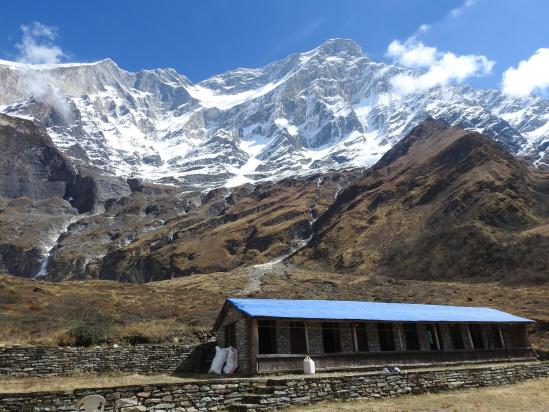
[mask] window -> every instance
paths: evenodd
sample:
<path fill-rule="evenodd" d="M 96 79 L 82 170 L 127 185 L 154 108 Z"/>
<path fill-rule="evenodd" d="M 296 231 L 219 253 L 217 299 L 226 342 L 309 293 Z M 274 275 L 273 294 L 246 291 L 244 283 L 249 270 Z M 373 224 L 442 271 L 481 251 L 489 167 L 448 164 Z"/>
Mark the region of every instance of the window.
<path fill-rule="evenodd" d="M 465 348 L 461 331 L 461 329 L 460 325 L 456 324 L 452 324 L 448 326 L 453 349 L 463 349 Z"/>
<path fill-rule="evenodd" d="M 355 326 L 356 341 L 356 346 L 355 350 L 359 352 L 365 352 L 369 351 L 368 342 L 367 329 L 367 325 L 364 323 L 357 323 L 353 326 Z"/>
<path fill-rule="evenodd" d="M 380 348 L 381 351 L 392 351 L 396 350 L 395 344 L 393 327 L 392 323 L 378 323 L 378 329 Z"/>
<path fill-rule="evenodd" d="M 438 350 L 440 349 L 439 345 L 440 337 L 439 339 L 440 334 L 438 334 L 435 325 L 429 324 L 427 326 L 426 324 L 426 329 L 427 341 L 431 350 Z"/>
<path fill-rule="evenodd" d="M 481 326 L 478 324 L 472 324 L 468 326 L 471 337 L 471 339 L 473 343 L 473 348 L 478 349 L 482 349 L 485 347 L 482 335 Z"/>
<path fill-rule="evenodd" d="M 491 348 L 503 348 L 503 344 L 498 326 L 496 325 L 491 325 L 490 328 L 488 336 L 488 347 Z"/>
<path fill-rule="evenodd" d="M 420 350 L 419 337 L 418 339 L 417 325 L 414 323 L 403 323 L 404 334 L 405 340 L 406 350 Z"/>
<path fill-rule="evenodd" d="M 322 333 L 324 353 L 336 353 L 341 352 L 341 340 L 340 333 L 339 324 L 334 322 L 323 322 L 321 326 L 322 328 Z"/>
<path fill-rule="evenodd" d="M 227 347 L 231 346 L 235 349 L 237 344 L 236 341 L 236 322 L 232 322 L 234 323 L 227 324 L 224 328 L 224 343 L 225 347 Z"/>
<path fill-rule="evenodd" d="M 277 354 L 277 340 L 276 321 L 258 321 L 258 354 Z"/>
<path fill-rule="evenodd" d="M 290 352 L 294 354 L 303 354 L 307 353 L 307 343 L 306 339 L 305 326 L 304 322 L 293 321 L 289 323 L 290 333 Z"/>

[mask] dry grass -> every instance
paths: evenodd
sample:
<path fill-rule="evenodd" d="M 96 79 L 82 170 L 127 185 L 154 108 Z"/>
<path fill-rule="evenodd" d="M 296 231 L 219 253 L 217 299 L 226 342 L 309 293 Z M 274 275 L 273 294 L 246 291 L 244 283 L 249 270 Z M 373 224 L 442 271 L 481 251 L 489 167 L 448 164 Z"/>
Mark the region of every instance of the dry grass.
<path fill-rule="evenodd" d="M 0 393 L 19 393 L 43 391 L 68 391 L 81 388 L 98 388 L 135 385 L 142 385 L 160 383 L 173 383 L 184 382 L 189 379 L 167 375 L 154 375 L 150 376 L 134 374 L 88 374 L 80 376 L 65 376 L 42 378 L 6 378 L 0 379 Z"/>
<path fill-rule="evenodd" d="M 113 341 L 123 342 L 127 336 L 142 335 L 154 342 L 179 340 L 188 343 L 197 342 L 197 332 L 209 331 L 225 297 L 240 296 L 250 283 L 250 269 L 240 269 L 232 272 L 195 275 L 147 284 L 132 284 L 109 281 L 69 281 L 61 283 L 50 283 L 0 275 L 0 296 L 9 296 L 0 301 L 0 344 L 30 344 L 55 345 L 63 341 L 66 332 L 79 323 L 97 319 L 109 322 Z M 397 280 L 383 277 L 310 271 L 290 266 L 278 265 L 261 273 L 258 290 L 248 296 L 264 297 L 348 299 L 398 302 L 489 306 L 541 321 L 532 333 L 532 342 L 536 348 L 549 352 L 549 334 L 545 329 L 549 319 L 549 285 L 526 286 L 522 287 L 493 283 L 438 282 L 414 280 Z M 35 310 L 28 310 L 31 304 Z"/>
<path fill-rule="evenodd" d="M 107 281 L 51 283 L 35 281 L 7 276 L 0 276 L 0 282 L 4 290 L 9 290 L 10 301 L 0 301 L 0 344 L 8 345 L 19 344 L 55 345 L 64 341 L 69 330 L 81 324 L 101 322 L 110 326 L 113 340 L 122 342 L 126 337 L 141 335 L 153 342 L 178 339 L 186 344 L 198 341 L 194 332 L 209 331 L 215 311 L 222 299 L 217 293 L 211 293 L 198 284 L 186 284 L 176 287 L 165 284 L 158 287 L 154 284 L 129 284 Z M 29 310 L 30 304 L 38 310 Z M 203 303 L 206 309 L 201 311 Z"/>
<path fill-rule="evenodd" d="M 194 331 L 199 333 L 200 329 L 186 324 L 182 324 L 175 319 L 162 319 L 158 320 L 144 320 L 131 323 L 117 327 L 113 333 L 114 340 L 122 340 L 128 337 L 137 336 L 144 336 L 152 342 L 161 342 L 167 340 L 171 336 L 175 339 L 177 334 L 181 334 L 192 335 Z"/>
<path fill-rule="evenodd" d="M 434 411 L 509 412 L 513 411 L 530 412 L 540 412 L 549 410 L 549 378 L 532 380 L 513 385 L 442 393 L 438 394 L 412 395 L 380 400 L 367 400 L 322 404 L 298 408 L 289 409 L 289 411 L 302 412 L 347 411 L 373 411 L 385 412 L 394 411 Z"/>

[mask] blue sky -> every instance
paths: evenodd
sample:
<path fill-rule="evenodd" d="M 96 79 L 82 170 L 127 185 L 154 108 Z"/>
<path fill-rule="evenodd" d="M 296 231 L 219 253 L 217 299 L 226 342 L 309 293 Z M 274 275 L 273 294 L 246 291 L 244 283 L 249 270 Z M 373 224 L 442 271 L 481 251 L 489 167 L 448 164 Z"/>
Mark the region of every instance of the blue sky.
<path fill-rule="evenodd" d="M 446 51 L 461 56 L 484 56 L 486 60 L 473 59 L 476 71 L 456 74 L 452 81 L 464 81 L 480 87 L 500 88 L 504 71 L 532 57 L 538 49 L 549 47 L 549 0 L 385 0 L 381 1 L 353 0 L 309 0 L 153 1 L 37 1 L 20 0 L 0 3 L 0 58 L 11 60 L 21 58 L 22 28 L 36 22 L 56 29 L 58 35 L 47 40 L 62 51 L 61 60 L 74 61 L 91 61 L 111 57 L 124 69 L 135 71 L 144 68 L 173 67 L 195 82 L 236 67 L 258 67 L 292 53 L 306 51 L 333 37 L 354 39 L 372 59 L 403 63 L 403 53 L 419 46 L 432 52 L 430 61 L 424 65 L 413 63 L 418 67 L 428 68 L 441 62 Z M 387 48 L 394 39 L 405 47 L 389 58 Z M 544 60 L 540 58 L 537 67 L 532 66 L 535 74 Z M 525 71 L 517 87 L 524 87 Z M 542 92 L 547 90 L 542 84 L 537 90 Z"/>

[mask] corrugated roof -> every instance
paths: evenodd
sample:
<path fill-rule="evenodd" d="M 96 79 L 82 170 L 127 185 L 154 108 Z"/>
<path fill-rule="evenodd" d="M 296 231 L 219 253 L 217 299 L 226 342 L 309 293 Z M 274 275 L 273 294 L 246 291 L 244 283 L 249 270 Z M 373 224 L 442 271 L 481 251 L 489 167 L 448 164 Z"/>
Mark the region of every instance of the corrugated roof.
<path fill-rule="evenodd" d="M 226 300 L 240 311 L 251 317 L 289 318 L 298 319 L 350 320 L 394 321 L 461 322 L 501 322 L 505 323 L 514 322 L 533 322 L 532 320 L 520 317 L 495 309 L 483 307 L 467 307 L 423 304 L 389 303 L 354 301 L 324 300 L 297 300 L 242 298 L 231 298 Z"/>

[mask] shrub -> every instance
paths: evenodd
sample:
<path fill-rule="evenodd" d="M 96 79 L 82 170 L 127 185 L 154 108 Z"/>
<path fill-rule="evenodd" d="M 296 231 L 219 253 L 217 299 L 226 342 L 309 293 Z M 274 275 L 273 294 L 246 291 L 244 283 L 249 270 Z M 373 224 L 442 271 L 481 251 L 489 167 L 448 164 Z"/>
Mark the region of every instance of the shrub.
<path fill-rule="evenodd" d="M 99 311 L 99 306 L 96 300 L 93 296 L 81 295 L 68 295 L 60 298 L 58 305 L 59 316 L 69 321 L 82 322 L 86 324 L 93 324 L 100 323 L 104 315 Z"/>
<path fill-rule="evenodd" d="M 55 336 L 55 338 L 54 343 L 59 346 L 65 347 L 70 346 L 74 346 L 74 340 L 73 335 L 72 337 L 70 333 L 60 333 Z"/>
<path fill-rule="evenodd" d="M 131 345 L 135 345 L 153 343 L 151 339 L 151 338 L 148 337 L 141 334 L 136 334 L 134 335 L 126 336 L 122 339 L 126 342 Z"/>
<path fill-rule="evenodd" d="M 75 346 L 81 346 L 85 347 L 107 342 L 110 337 L 110 325 L 106 323 L 99 323 L 97 324 L 84 324 L 76 327 L 69 331 L 69 335 L 73 340 Z"/>

